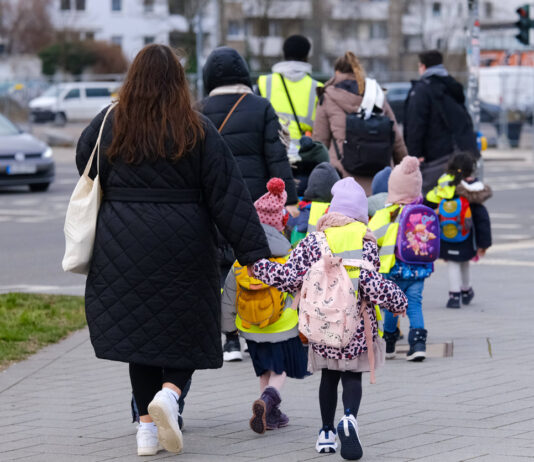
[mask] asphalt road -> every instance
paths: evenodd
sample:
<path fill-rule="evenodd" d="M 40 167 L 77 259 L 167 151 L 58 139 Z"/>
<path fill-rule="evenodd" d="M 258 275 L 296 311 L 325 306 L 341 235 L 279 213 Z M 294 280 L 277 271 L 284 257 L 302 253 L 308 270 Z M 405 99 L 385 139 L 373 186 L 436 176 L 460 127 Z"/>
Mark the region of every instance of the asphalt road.
<path fill-rule="evenodd" d="M 46 293 L 83 294 L 85 277 L 62 272 L 61 261 L 64 250 L 63 223 L 69 197 L 78 178 L 74 162 L 74 148 L 54 148 L 57 175 L 55 183 L 45 193 L 32 193 L 26 188 L 0 189 L 0 292 L 23 291 Z M 523 267 L 527 270 L 534 265 L 534 157 L 531 151 L 489 151 L 485 164 L 486 181 L 494 188 L 494 196 L 487 204 L 491 214 L 495 245 L 480 264 L 493 266 L 506 277 L 506 268 L 510 266 Z"/>

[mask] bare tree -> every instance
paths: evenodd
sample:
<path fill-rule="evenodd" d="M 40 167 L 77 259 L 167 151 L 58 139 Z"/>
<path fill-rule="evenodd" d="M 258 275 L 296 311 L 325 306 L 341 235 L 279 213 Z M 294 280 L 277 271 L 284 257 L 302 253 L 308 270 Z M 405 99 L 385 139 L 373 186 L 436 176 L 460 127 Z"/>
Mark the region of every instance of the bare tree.
<path fill-rule="evenodd" d="M 51 0 L 18 0 L 14 2 L 7 0 L 0 0 L 0 34 L 4 39 L 6 43 L 5 52 L 10 54 L 35 53 L 50 44 L 54 39 L 54 28 L 50 17 L 49 10 L 51 4 Z"/>

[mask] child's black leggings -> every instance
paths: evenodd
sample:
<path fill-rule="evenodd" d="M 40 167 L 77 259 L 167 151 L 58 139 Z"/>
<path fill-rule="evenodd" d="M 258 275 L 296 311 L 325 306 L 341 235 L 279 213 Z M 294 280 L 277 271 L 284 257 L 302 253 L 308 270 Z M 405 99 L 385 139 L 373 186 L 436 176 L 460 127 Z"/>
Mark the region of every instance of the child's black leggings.
<path fill-rule="evenodd" d="M 349 409 L 351 413 L 356 417 L 359 409 L 362 395 L 362 389 L 361 382 L 362 372 L 341 371 L 322 369 L 321 381 L 319 391 L 319 398 L 320 408 L 323 426 L 328 426 L 335 430 L 334 421 L 338 396 L 338 384 L 341 379 L 343 389 L 342 398 L 345 411 Z"/>
<path fill-rule="evenodd" d="M 191 378 L 194 370 L 183 370 L 142 365 L 133 363 L 129 363 L 129 367 L 130 377 L 134 396 L 140 416 L 148 415 L 148 405 L 152 400 L 155 394 L 162 388 L 162 383 L 169 382 L 176 386 L 182 391 Z"/>

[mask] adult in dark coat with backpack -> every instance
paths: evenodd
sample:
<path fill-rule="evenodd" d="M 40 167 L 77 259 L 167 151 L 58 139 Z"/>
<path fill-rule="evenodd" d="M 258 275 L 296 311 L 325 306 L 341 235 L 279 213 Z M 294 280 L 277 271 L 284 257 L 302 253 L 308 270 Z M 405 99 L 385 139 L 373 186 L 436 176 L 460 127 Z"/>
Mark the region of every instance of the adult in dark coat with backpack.
<path fill-rule="evenodd" d="M 372 174 L 365 172 L 348 172 L 342 163 L 340 159 L 344 151 L 344 141 L 346 137 L 346 122 L 347 114 L 357 112 L 362 104 L 365 87 L 365 71 L 354 54 L 349 51 L 337 60 L 334 67 L 335 75 L 322 88 L 318 88 L 319 100 L 313 134 L 313 139 L 322 142 L 329 150 L 330 162 L 338 171 L 342 177 L 352 176 L 364 189 L 367 195 L 371 195 L 371 185 L 374 174 L 386 165 L 382 166 Z M 392 127 L 393 133 L 391 134 L 392 154 L 391 164 L 397 165 L 408 153 L 400 130 L 396 122 L 394 114 L 386 100 L 383 101 L 383 114 L 393 122 Z"/>
<path fill-rule="evenodd" d="M 237 162 L 239 168 L 253 200 L 257 200 L 267 192 L 266 185 L 271 178 L 278 177 L 284 180 L 287 193 L 287 210 L 298 216 L 297 204 L 298 200 L 296 188 L 287 154 L 287 150 L 280 137 L 281 129 L 276 113 L 268 100 L 253 94 L 249 71 L 245 61 L 236 50 L 229 47 L 218 47 L 209 55 L 203 69 L 204 86 L 209 96 L 202 101 L 200 108 L 204 115 L 208 117 L 219 130 Z M 242 361 L 242 355 L 237 332 L 227 334 L 224 346 L 224 361 Z M 222 285 L 235 259 L 231 246 L 224 239 L 220 239 L 221 269 Z"/>
<path fill-rule="evenodd" d="M 404 129 L 404 138 L 410 155 L 418 158 L 422 162 L 423 188 L 426 192 L 435 185 L 439 176 L 445 172 L 448 160 L 454 152 L 463 151 L 470 151 L 476 159 L 480 156 L 471 118 L 465 106 L 465 98 L 463 86 L 452 77 L 444 66 L 442 54 L 436 50 L 422 52 L 419 56 L 419 72 L 422 78 L 412 82 L 412 87 L 405 104 Z"/>
<path fill-rule="evenodd" d="M 86 284 L 85 305 L 91 340 L 97 357 L 129 363 L 131 383 L 141 420 L 137 435 L 138 455 L 154 455 L 160 448 L 157 441 L 170 452 L 181 452 L 182 438 L 178 423 L 178 398 L 195 369 L 218 368 L 222 366 L 220 288 L 220 275 L 217 260 L 217 228 L 232 246 L 241 265 L 249 265 L 261 258 L 270 256 L 270 250 L 249 193 L 234 158 L 212 123 L 192 108 L 185 71 L 170 47 L 155 44 L 144 47 L 134 60 L 119 94 L 118 104 L 104 124 L 101 144 L 100 179 L 103 191 L 103 201 L 99 212 L 93 256 Z M 78 170 L 83 171 L 97 139 L 104 115 L 103 110 L 84 131 L 77 146 L 76 159 Z M 92 166 L 91 177 L 96 174 L 96 165 Z"/>

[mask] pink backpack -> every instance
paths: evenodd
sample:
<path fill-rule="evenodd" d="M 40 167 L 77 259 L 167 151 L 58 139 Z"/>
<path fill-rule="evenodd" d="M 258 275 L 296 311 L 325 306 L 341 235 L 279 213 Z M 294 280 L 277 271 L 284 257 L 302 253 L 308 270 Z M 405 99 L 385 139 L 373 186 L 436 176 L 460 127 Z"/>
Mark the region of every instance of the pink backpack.
<path fill-rule="evenodd" d="M 343 259 L 332 254 L 324 233 L 316 233 L 317 239 L 321 248 L 322 257 L 311 266 L 304 278 L 300 294 L 299 307 L 299 330 L 307 337 L 310 342 L 336 348 L 342 348 L 347 346 L 354 335 L 361 322 L 361 315 L 357 309 L 357 299 L 350 276 L 344 266 L 358 267 L 372 271 L 376 270 L 370 262 L 362 260 L 350 259 Z"/>

